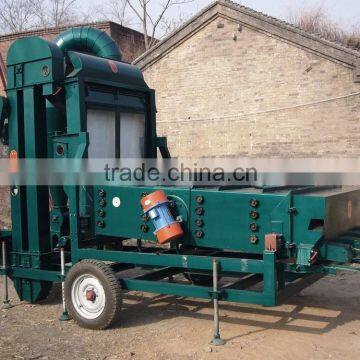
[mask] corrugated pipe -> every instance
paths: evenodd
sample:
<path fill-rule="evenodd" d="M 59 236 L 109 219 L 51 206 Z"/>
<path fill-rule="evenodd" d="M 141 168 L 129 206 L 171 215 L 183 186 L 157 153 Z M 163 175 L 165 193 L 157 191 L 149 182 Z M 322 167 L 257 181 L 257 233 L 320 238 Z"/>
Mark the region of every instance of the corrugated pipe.
<path fill-rule="evenodd" d="M 106 33 L 98 29 L 87 27 L 81 27 L 77 28 L 72 28 L 59 34 L 54 40 L 57 45 L 64 53 L 68 50 L 71 50 L 86 53 L 92 55 L 117 61 L 121 61 L 122 56 L 118 46 L 112 38 Z"/>

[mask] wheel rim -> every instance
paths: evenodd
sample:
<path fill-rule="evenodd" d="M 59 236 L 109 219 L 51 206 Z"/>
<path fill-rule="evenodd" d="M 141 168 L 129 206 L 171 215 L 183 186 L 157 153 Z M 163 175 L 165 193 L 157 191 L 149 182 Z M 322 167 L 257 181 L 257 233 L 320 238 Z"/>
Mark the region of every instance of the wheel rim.
<path fill-rule="evenodd" d="M 72 303 L 74 307 L 78 314 L 85 318 L 90 320 L 98 318 L 103 312 L 105 307 L 106 302 L 106 298 L 104 289 L 99 280 L 94 276 L 89 274 L 85 274 L 80 276 L 73 282 L 71 290 L 71 295 Z"/>

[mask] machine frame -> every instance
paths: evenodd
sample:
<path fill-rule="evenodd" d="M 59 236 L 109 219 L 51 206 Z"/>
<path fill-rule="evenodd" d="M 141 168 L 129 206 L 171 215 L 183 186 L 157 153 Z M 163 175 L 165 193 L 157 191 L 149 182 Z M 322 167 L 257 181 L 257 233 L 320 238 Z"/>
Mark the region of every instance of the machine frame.
<path fill-rule="evenodd" d="M 254 188 L 221 188 L 127 187 L 121 189 L 132 198 L 125 211 L 135 222 L 120 228 L 115 225 L 104 230 L 105 221 L 98 214 L 97 201 L 103 201 L 101 207 L 108 211 L 113 220 L 121 215 L 106 207 L 105 194 L 116 192 L 116 188 L 103 186 L 89 187 L 67 185 L 62 187 L 50 187 L 52 206 L 49 214 L 49 188 L 45 186 L 13 186 L 11 193 L 12 231 L 0 231 L 0 239 L 3 243 L 2 257 L 4 265 L 0 273 L 11 278 L 21 299 L 34 303 L 46 296 L 53 282 L 64 282 L 72 268 L 82 261 L 90 259 L 105 263 L 118 278 L 122 289 L 200 298 L 227 301 L 273 306 L 328 274 L 335 274 L 337 269 L 359 270 L 351 264 L 359 260 L 360 236 L 358 217 L 345 219 L 343 224 L 329 240 L 326 236 L 327 207 L 341 214 L 350 200 L 355 213 L 359 213 L 360 191 L 341 191 L 337 189 L 307 187 L 258 189 Z M 3 113 L 9 113 L 10 158 L 14 161 L 24 158 L 86 158 L 89 144 L 89 135 L 87 127 L 87 109 L 91 107 L 116 110 L 117 118 L 120 109 L 145 115 L 145 158 L 156 158 L 158 148 L 163 157 L 169 157 L 165 139 L 156 136 L 155 92 L 147 87 L 139 70 L 130 65 L 122 63 L 111 42 L 107 37 L 88 28 L 79 28 L 61 35 L 56 44 L 37 38 L 18 39 L 9 50 L 7 65 L 8 70 L 7 105 L 2 101 Z M 166 248 L 157 246 L 149 219 L 142 219 L 140 204 L 141 193 L 147 194 L 160 188 L 173 198 L 175 213 L 188 212 L 184 225 L 185 236 L 181 241 L 172 243 Z M 200 216 L 211 219 L 203 230 L 193 222 Z M 146 271 L 138 275 L 126 276 L 128 269 L 141 268 Z M 229 281 L 218 288 L 217 276 L 228 277 Z M 190 281 L 178 280 L 177 275 L 187 273 Z M 135 245 L 123 244 L 129 238 L 138 239 Z M 261 230 L 248 228 L 254 221 L 258 222 Z M 150 246 L 143 246 L 143 236 L 154 243 Z M 233 212 L 239 212 L 239 229 Z M 200 205 L 204 207 L 205 216 L 198 211 Z M 105 43 L 99 48 L 94 45 L 101 40 Z M 89 204 L 88 195 L 90 191 L 94 200 Z M 62 316 L 66 319 L 66 303 Z M 220 214 L 217 203 L 223 204 Z M 122 158 L 118 150 L 114 157 Z M 104 328 L 104 324 L 89 327 Z M 216 223 L 219 218 L 220 236 Z M 112 53 L 105 53 L 110 45 Z M 34 49 L 30 54 L 23 49 Z M 204 205 L 198 200 L 202 197 L 205 201 Z M 316 227 L 309 226 L 314 219 Z M 109 244 L 116 249 L 106 249 Z"/>

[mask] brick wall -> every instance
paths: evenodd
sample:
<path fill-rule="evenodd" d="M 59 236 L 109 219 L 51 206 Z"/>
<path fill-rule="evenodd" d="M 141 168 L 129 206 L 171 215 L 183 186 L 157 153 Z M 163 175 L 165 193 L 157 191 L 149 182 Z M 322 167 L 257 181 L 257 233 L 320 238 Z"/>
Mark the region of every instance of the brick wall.
<path fill-rule="evenodd" d="M 144 38 L 143 34 L 138 32 L 131 29 L 125 28 L 115 23 L 110 22 L 110 27 L 108 33 L 115 41 L 119 46 L 121 50 L 122 54 L 122 61 L 124 62 L 131 63 L 138 57 L 145 52 Z"/>
<path fill-rule="evenodd" d="M 238 22 L 218 17 L 143 71 L 149 85 L 157 90 L 158 126 L 158 135 L 167 136 L 171 154 L 175 156 L 199 157 L 204 156 L 284 156 L 288 157 L 315 156 L 360 156 L 358 136 L 360 128 L 360 95 L 345 97 L 349 94 L 360 92 L 360 84 L 353 82 L 352 68 L 307 51 L 300 47 L 265 33 L 243 26 L 242 32 L 238 32 Z"/>

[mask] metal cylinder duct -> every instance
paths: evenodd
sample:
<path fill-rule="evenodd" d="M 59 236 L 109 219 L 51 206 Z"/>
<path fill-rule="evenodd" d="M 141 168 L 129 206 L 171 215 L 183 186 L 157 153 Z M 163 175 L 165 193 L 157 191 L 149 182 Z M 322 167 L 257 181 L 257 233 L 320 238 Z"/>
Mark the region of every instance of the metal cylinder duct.
<path fill-rule="evenodd" d="M 122 56 L 118 46 L 112 38 L 106 33 L 98 29 L 87 27 L 81 27 L 77 28 L 72 28 L 59 34 L 54 40 L 59 48 L 65 53 L 67 50 L 71 50 L 86 53 L 92 55 L 117 61 L 121 61 Z"/>

